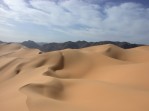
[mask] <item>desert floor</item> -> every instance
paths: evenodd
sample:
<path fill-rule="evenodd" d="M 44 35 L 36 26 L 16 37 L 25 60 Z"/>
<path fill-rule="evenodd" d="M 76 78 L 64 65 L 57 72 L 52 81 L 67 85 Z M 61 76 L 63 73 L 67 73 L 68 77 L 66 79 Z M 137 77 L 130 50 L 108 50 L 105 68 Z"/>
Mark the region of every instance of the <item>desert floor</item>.
<path fill-rule="evenodd" d="M 80 49 L 69 49 L 63 50 L 44 53 L 45 52 L 40 53 L 40 51 L 36 49 L 30 49 L 25 47 L 18 44 L 0 44 L 0 111 L 149 111 L 149 46 L 143 46 L 131 49 L 123 49 L 113 45 L 104 45 L 91 47 Z"/>

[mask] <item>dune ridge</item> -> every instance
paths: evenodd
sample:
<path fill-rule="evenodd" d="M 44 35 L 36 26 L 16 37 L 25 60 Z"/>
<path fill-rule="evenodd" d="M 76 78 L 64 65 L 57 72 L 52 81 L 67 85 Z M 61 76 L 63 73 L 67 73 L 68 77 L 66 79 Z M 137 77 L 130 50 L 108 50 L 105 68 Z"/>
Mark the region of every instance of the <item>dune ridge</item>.
<path fill-rule="evenodd" d="M 37 49 L 30 49 L 23 46 L 19 44 L 0 44 L 0 90 L 1 88 L 0 97 L 0 110 L 3 111 L 149 111 L 149 46 L 143 46 L 135 48 L 129 49 L 123 49 L 114 45 L 108 44 L 109 45 L 94 46 L 86 48 L 78 49 L 67 49 L 58 51 L 48 52 L 44 53 Z"/>

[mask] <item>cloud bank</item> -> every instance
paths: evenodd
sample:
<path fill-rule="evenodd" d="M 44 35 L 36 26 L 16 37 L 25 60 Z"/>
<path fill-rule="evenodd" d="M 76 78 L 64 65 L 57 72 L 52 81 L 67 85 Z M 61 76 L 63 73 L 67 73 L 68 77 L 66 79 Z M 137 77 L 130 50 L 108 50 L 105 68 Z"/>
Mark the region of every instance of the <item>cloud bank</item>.
<path fill-rule="evenodd" d="M 0 0 L 0 38 L 5 39 L 13 40 L 14 39 L 22 40 L 27 39 L 39 40 L 44 41 L 48 40 L 55 41 L 74 40 L 83 39 L 96 41 L 97 40 L 117 40 L 135 42 L 146 42 L 149 38 L 149 8 L 145 7 L 138 3 L 132 2 L 128 2 L 117 4 L 112 3 L 107 1 L 101 0 L 97 2 L 97 0 L 89 1 L 91 0 L 12 0 Z M 28 30 L 30 27 L 31 31 Z"/>

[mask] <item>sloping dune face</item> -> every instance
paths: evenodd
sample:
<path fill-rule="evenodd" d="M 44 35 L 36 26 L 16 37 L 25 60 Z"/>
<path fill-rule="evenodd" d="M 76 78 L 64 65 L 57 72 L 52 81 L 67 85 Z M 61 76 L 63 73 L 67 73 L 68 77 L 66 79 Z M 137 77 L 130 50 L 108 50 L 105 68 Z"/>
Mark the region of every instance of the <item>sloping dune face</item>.
<path fill-rule="evenodd" d="M 45 53 L 39 51 L 35 49 L 29 49 L 18 44 L 0 44 L 0 107 L 0 111 L 149 111 L 149 46 L 145 46 L 126 50 L 113 45 L 108 44 L 108 45 L 97 46 L 81 49 L 68 49 L 64 50 Z"/>

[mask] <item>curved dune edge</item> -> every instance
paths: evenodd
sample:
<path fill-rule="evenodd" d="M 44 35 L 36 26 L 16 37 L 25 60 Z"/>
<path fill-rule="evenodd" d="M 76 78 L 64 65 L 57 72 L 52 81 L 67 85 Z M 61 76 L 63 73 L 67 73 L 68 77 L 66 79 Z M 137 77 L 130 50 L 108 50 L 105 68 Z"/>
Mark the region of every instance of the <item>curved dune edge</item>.
<path fill-rule="evenodd" d="M 19 44 L 0 44 L 0 91 L 0 110 L 5 111 L 149 111 L 149 46 L 143 46 L 131 49 L 123 49 L 111 44 L 91 47 L 80 49 L 69 49 L 44 53 L 36 49 L 29 49 Z"/>

